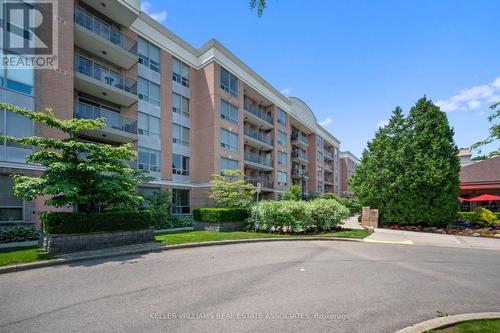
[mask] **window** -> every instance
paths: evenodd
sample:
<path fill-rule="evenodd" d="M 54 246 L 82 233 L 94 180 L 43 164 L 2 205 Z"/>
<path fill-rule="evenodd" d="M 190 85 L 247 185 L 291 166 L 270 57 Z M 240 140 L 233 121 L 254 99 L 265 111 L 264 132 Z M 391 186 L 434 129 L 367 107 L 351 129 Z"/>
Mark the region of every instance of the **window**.
<path fill-rule="evenodd" d="M 172 80 L 179 83 L 186 87 L 190 88 L 190 68 L 188 65 L 176 58 L 172 58 Z"/>
<path fill-rule="evenodd" d="M 287 126 L 287 116 L 286 112 L 279 108 L 277 110 L 278 117 L 277 118 L 278 123 L 284 126 Z"/>
<path fill-rule="evenodd" d="M 33 121 L 28 119 L 25 117 L 4 109 L 0 109 L 0 135 L 6 135 L 16 137 L 29 137 L 34 135 L 34 128 Z M 25 157 L 33 152 L 29 146 L 24 146 L 19 144 L 8 142 L 4 140 L 0 140 L 0 160 L 3 160 L 20 163 L 26 163 Z"/>
<path fill-rule="evenodd" d="M 318 136 L 317 135 L 316 141 L 317 147 L 321 147 L 322 148 L 324 143 L 322 138 Z"/>
<path fill-rule="evenodd" d="M 189 99 L 180 95 L 176 93 L 172 93 L 172 100 L 173 102 L 172 111 L 179 114 L 189 118 Z"/>
<path fill-rule="evenodd" d="M 287 173 L 285 172 L 277 172 L 277 182 L 278 186 L 285 187 L 287 186 Z"/>
<path fill-rule="evenodd" d="M 160 86 L 141 77 L 138 77 L 138 95 L 139 99 L 157 106 L 160 106 L 160 99 L 161 101 L 160 92 Z"/>
<path fill-rule="evenodd" d="M 317 161 L 321 163 L 323 163 L 324 157 L 322 152 L 317 152 Z"/>
<path fill-rule="evenodd" d="M 220 137 L 220 143 L 221 147 L 235 152 L 239 151 L 239 135 L 235 133 L 233 133 L 223 128 L 221 128 Z"/>
<path fill-rule="evenodd" d="M 14 195 L 13 188 L 13 180 L 10 176 L 6 175 L 0 175 L 0 221 L 4 222 L 7 221 L 23 221 L 23 209 L 24 203 L 23 199 Z"/>
<path fill-rule="evenodd" d="M 172 154 L 172 173 L 176 175 L 189 176 L 190 174 L 190 158 L 188 157 L 176 154 Z"/>
<path fill-rule="evenodd" d="M 222 67 L 220 67 L 220 87 L 225 91 L 236 97 L 238 97 L 238 78 Z"/>
<path fill-rule="evenodd" d="M 160 151 L 142 147 L 138 147 L 138 169 L 145 171 L 151 171 L 160 172 Z"/>
<path fill-rule="evenodd" d="M 323 182 L 322 181 L 318 181 L 317 184 L 317 193 L 322 193 L 324 190 L 323 186 Z"/>
<path fill-rule="evenodd" d="M 156 139 L 160 140 L 160 118 L 140 112 L 138 114 L 138 134 L 146 136 L 150 136 Z"/>
<path fill-rule="evenodd" d="M 278 132 L 278 144 L 284 146 L 284 147 L 288 147 L 288 141 L 286 132 L 285 132 L 281 130 L 279 131 Z"/>
<path fill-rule="evenodd" d="M 160 73 L 160 48 L 157 47 L 144 39 L 139 37 L 138 44 L 138 49 L 139 63 L 147 67 L 156 72 Z"/>
<path fill-rule="evenodd" d="M 23 94 L 30 95 L 34 95 L 34 70 L 32 66 L 27 66 L 30 62 L 27 58 L 11 54 L 6 54 L 5 55 L 3 51 L 0 55 L 2 56 L 8 56 L 8 59 L 4 61 L 11 61 L 15 63 L 19 63 L 19 66 L 3 66 L 0 70 L 0 86 Z"/>
<path fill-rule="evenodd" d="M 190 146 L 190 129 L 181 125 L 174 123 L 173 124 L 173 139 L 172 137 L 173 143 L 175 143 L 180 144 L 184 146 Z"/>
<path fill-rule="evenodd" d="M 188 190 L 174 189 L 172 191 L 172 198 L 173 208 L 172 210 L 173 214 L 190 214 L 190 191 Z"/>
<path fill-rule="evenodd" d="M 278 165 L 283 166 L 281 167 L 286 167 L 288 164 L 288 157 L 287 153 L 283 152 L 278 152 Z"/>
<path fill-rule="evenodd" d="M 239 168 L 239 161 L 226 158 L 225 157 L 221 157 L 220 165 L 221 173 L 226 170 L 238 170 Z"/>
<path fill-rule="evenodd" d="M 221 118 L 226 120 L 237 125 L 239 124 L 239 109 L 226 101 L 221 99 L 220 106 Z"/>

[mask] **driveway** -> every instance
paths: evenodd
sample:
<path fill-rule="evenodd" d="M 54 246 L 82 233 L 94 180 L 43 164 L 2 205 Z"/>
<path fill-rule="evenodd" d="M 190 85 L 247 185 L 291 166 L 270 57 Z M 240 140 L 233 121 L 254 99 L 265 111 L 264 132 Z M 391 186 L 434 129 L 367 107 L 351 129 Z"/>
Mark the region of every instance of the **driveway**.
<path fill-rule="evenodd" d="M 470 248 L 481 249 L 500 250 L 500 239 L 488 238 L 481 237 L 461 236 L 442 234 L 409 231 L 386 229 L 375 229 L 374 233 L 364 240 L 368 242 L 381 243 L 393 243 L 398 244 L 443 246 L 449 247 Z"/>
<path fill-rule="evenodd" d="M 455 248 L 326 241 L 284 242 L 244 244 L 177 250 L 140 256 L 88 261 L 68 266 L 59 266 L 0 275 L 0 332 L 65 332 L 74 331 L 97 332 L 383 332 L 390 332 L 436 316 L 436 310 L 453 313 L 500 311 L 500 257 L 498 251 Z"/>

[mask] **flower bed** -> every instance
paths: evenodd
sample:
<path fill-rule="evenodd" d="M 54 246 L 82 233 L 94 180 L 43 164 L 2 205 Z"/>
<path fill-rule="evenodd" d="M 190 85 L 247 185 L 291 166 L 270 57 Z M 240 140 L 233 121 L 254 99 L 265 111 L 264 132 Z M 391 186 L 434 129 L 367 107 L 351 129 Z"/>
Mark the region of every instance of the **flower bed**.
<path fill-rule="evenodd" d="M 457 235 L 464 236 L 482 237 L 493 238 L 500 238 L 500 231 L 494 227 L 482 228 L 473 229 L 475 228 L 440 228 L 434 227 L 412 226 L 407 226 L 392 225 L 382 227 L 385 229 L 402 230 L 406 231 L 425 232 L 443 234 Z"/>

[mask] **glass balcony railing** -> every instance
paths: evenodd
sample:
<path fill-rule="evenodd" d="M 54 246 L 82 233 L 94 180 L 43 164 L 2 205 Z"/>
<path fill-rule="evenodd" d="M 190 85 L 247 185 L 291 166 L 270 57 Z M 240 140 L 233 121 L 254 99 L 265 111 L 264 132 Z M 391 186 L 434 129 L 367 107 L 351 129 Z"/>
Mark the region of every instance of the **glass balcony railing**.
<path fill-rule="evenodd" d="M 82 119 L 93 119 L 104 118 L 106 121 L 107 127 L 123 131 L 134 134 L 137 134 L 137 121 L 123 116 L 118 113 L 81 102 L 76 102 L 75 105 L 75 111 L 74 109 L 75 118 Z"/>
<path fill-rule="evenodd" d="M 96 34 L 108 41 L 137 56 L 137 41 L 134 40 L 100 19 L 82 9 L 77 7 L 75 11 L 75 23 Z"/>
<path fill-rule="evenodd" d="M 327 164 L 325 164 L 324 167 L 325 170 L 331 172 L 333 172 L 333 167 L 331 165 Z"/>
<path fill-rule="evenodd" d="M 292 142 L 295 141 L 301 142 L 303 144 L 307 146 L 308 146 L 308 140 L 306 136 L 301 134 L 292 134 L 291 138 Z"/>
<path fill-rule="evenodd" d="M 264 143 L 272 146 L 272 137 L 261 132 L 259 130 L 246 127 L 244 129 L 244 134 L 254 139 Z"/>
<path fill-rule="evenodd" d="M 105 67 L 97 63 L 78 54 L 75 54 L 75 71 L 100 81 L 106 84 L 121 90 L 132 94 L 137 95 L 137 83 L 136 81 L 121 74 L 117 72 Z"/>
<path fill-rule="evenodd" d="M 272 167 L 272 159 L 261 156 L 258 154 L 249 152 L 245 152 L 244 155 L 245 162 L 246 161 L 251 162 L 263 165 L 270 167 Z"/>
<path fill-rule="evenodd" d="M 270 124 L 273 124 L 273 117 L 266 112 L 262 111 L 258 105 L 245 102 L 244 105 L 244 110 L 248 112 L 265 121 Z"/>
<path fill-rule="evenodd" d="M 270 188 L 270 189 L 274 188 L 273 186 L 273 182 L 269 180 L 265 179 L 258 178 L 252 177 L 245 177 L 245 180 L 249 183 L 255 186 L 257 186 L 257 183 L 261 183 L 262 187 L 265 188 Z"/>
<path fill-rule="evenodd" d="M 329 151 L 325 150 L 324 153 L 325 156 L 331 159 L 333 159 L 333 153 Z"/>
<path fill-rule="evenodd" d="M 301 159 L 305 161 L 307 161 L 309 160 L 307 154 L 301 151 L 300 152 L 296 151 L 293 151 L 292 154 L 292 158 L 297 158 Z"/>

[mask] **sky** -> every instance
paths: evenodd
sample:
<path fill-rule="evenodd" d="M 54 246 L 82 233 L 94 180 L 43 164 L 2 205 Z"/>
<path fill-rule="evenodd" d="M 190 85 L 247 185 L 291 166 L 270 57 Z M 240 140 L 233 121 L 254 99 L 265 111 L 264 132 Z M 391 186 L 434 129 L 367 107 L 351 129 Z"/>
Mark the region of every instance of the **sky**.
<path fill-rule="evenodd" d="M 424 95 L 438 104 L 446 114 L 455 131 L 455 142 L 460 147 L 466 147 L 486 137 L 490 125 L 486 117 L 493 112 L 488 107 L 500 95 L 500 0 L 269 0 L 262 18 L 250 10 L 247 0 L 194 1 L 142 0 L 143 10 L 194 47 L 199 47 L 211 38 L 217 39 L 267 81 L 287 96 L 298 96 L 311 107 L 319 122 L 341 141 L 341 148 L 360 156 L 368 141 L 373 138 L 377 127 L 385 123 L 396 106 L 401 106 L 405 113 Z"/>

